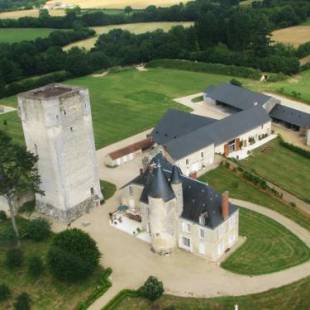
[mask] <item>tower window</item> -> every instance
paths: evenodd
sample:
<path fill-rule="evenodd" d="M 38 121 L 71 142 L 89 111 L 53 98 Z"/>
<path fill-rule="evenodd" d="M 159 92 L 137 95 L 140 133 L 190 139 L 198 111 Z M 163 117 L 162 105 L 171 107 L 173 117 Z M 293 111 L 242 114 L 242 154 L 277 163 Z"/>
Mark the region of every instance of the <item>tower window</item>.
<path fill-rule="evenodd" d="M 73 132 L 73 127 L 70 127 L 70 131 Z"/>

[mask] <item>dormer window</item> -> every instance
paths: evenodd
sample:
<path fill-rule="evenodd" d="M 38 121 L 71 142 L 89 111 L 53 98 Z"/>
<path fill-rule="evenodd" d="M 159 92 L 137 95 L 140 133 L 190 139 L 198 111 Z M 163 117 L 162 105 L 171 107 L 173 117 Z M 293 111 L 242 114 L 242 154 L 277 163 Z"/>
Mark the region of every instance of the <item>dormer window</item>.
<path fill-rule="evenodd" d="M 207 226 L 206 225 L 208 218 L 208 212 L 205 212 L 201 214 L 199 218 L 199 224 L 203 226 Z"/>

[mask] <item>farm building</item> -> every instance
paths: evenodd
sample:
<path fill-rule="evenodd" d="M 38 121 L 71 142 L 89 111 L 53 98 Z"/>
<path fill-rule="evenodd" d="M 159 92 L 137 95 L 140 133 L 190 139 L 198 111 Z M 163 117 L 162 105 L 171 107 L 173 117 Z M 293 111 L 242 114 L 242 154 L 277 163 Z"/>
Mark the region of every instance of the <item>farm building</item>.
<path fill-rule="evenodd" d="M 163 117 L 151 133 L 153 140 L 164 149 L 166 156 L 175 164 L 180 167 L 185 175 L 191 175 L 208 166 L 214 163 L 215 154 L 221 154 L 227 156 L 240 152 L 250 146 L 253 147 L 261 145 L 263 141 L 267 141 L 271 133 L 271 120 L 267 112 L 260 105 L 249 109 L 229 116 L 220 120 L 211 119 L 176 110 L 169 110 Z"/>
<path fill-rule="evenodd" d="M 173 252 L 177 247 L 213 261 L 217 261 L 231 248 L 237 243 L 239 232 L 239 211 L 237 207 L 229 202 L 228 192 L 220 194 L 206 184 L 184 176 L 179 168 L 169 162 L 162 153 L 158 153 L 150 162 L 146 169 L 136 178 L 124 187 L 121 191 L 122 204 L 127 206 L 127 214 L 135 214 L 141 224 L 141 231 L 147 231 L 153 252 L 163 255 Z"/>
<path fill-rule="evenodd" d="M 110 153 L 105 157 L 105 165 L 109 167 L 116 167 L 121 165 L 133 159 L 144 151 L 150 148 L 153 144 L 152 138 L 148 138 L 143 140 L 125 147 Z"/>

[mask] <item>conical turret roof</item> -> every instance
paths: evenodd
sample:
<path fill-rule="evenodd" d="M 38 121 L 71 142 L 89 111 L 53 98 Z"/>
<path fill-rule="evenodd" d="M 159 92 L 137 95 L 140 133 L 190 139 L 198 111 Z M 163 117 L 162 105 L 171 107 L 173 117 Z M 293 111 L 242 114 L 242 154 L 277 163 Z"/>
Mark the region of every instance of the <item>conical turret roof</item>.
<path fill-rule="evenodd" d="M 172 170 L 171 179 L 171 184 L 180 184 L 181 182 L 181 173 L 180 169 L 176 166 L 173 166 Z"/>
<path fill-rule="evenodd" d="M 154 169 L 151 182 L 150 185 L 149 192 L 149 196 L 153 198 L 162 198 L 165 202 L 175 198 L 175 195 L 164 173 L 160 164 L 158 164 Z"/>

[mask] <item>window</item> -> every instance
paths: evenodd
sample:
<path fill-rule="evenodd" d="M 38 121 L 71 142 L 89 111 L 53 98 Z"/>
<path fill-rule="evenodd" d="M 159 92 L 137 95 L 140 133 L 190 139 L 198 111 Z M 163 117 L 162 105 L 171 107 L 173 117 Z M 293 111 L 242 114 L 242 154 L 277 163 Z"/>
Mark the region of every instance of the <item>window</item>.
<path fill-rule="evenodd" d="M 183 222 L 182 224 L 182 228 L 183 232 L 190 233 L 191 229 L 191 225 L 189 223 Z"/>
<path fill-rule="evenodd" d="M 73 132 L 73 127 L 70 127 L 70 131 Z"/>
<path fill-rule="evenodd" d="M 38 155 L 38 148 L 37 144 L 34 144 L 35 151 L 35 155 Z"/>
<path fill-rule="evenodd" d="M 90 190 L 92 196 L 93 194 L 94 196 L 94 190 L 93 186 Z"/>
<path fill-rule="evenodd" d="M 190 164 L 189 163 L 189 159 L 186 159 L 186 165 Z"/>
<path fill-rule="evenodd" d="M 190 239 L 185 237 L 183 237 L 182 240 L 184 246 L 189 248 L 191 243 L 190 244 Z"/>
<path fill-rule="evenodd" d="M 203 229 L 201 229 L 199 230 L 200 234 L 199 232 L 200 236 L 200 240 L 201 238 L 203 240 L 205 237 L 205 230 Z"/>

